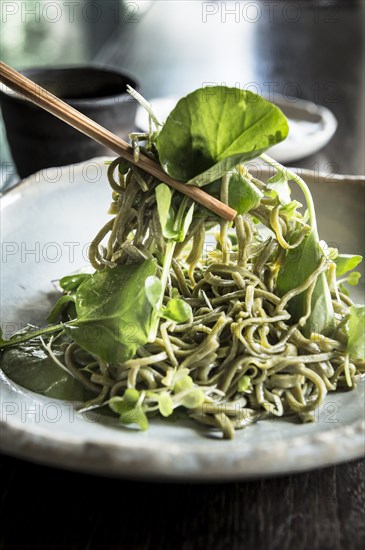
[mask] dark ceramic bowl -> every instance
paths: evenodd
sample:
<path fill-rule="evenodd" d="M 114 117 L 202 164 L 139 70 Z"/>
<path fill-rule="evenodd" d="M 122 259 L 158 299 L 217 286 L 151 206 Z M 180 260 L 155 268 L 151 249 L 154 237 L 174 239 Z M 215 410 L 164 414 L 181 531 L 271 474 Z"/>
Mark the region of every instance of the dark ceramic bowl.
<path fill-rule="evenodd" d="M 23 178 L 39 170 L 55 166 L 62 166 L 80 162 L 101 155 L 115 154 L 104 146 L 99 144 L 17 94 L 1 90 L 0 101 L 9 146 L 19 176 Z M 129 84 L 136 89 L 138 85 L 135 79 L 118 70 L 87 66 L 28 69 L 20 72 L 92 119 L 124 139 L 133 128 L 137 102 L 126 92 L 126 85 Z"/>

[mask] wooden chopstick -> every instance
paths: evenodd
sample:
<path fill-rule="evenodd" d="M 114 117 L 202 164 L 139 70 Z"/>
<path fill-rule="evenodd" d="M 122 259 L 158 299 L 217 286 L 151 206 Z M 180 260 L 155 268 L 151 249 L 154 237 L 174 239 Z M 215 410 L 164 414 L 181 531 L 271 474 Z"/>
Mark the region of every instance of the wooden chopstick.
<path fill-rule="evenodd" d="M 141 153 L 137 164 L 134 160 L 132 146 L 108 130 L 52 94 L 42 87 L 2 62 L 0 62 L 0 81 L 38 106 L 49 112 L 71 126 L 112 150 L 117 154 L 170 186 L 186 195 L 221 217 L 230 221 L 236 217 L 236 211 L 217 199 L 209 195 L 200 188 L 182 183 L 168 176 L 157 163 Z"/>

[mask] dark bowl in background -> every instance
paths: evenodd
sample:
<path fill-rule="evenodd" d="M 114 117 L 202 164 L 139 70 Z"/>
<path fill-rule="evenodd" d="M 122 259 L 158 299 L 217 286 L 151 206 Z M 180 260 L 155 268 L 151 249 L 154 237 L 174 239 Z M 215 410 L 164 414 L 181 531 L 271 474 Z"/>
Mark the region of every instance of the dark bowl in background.
<path fill-rule="evenodd" d="M 27 177 L 41 169 L 77 163 L 97 156 L 115 154 L 110 150 L 13 92 L 0 90 L 0 103 L 10 151 L 18 173 L 21 178 Z M 34 68 L 20 71 L 26 76 L 89 117 L 119 136 L 125 139 L 133 129 L 137 103 L 126 91 L 126 85 L 129 84 L 137 90 L 139 86 L 135 79 L 121 71 L 93 66 L 73 66 L 69 67 L 51 67 Z"/>

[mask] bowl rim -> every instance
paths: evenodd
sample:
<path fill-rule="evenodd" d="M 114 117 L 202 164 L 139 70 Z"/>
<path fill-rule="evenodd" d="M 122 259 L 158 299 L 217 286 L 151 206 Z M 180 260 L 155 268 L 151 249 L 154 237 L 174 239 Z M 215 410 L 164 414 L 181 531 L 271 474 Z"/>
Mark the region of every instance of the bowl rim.
<path fill-rule="evenodd" d="M 137 78 L 127 71 L 112 66 L 95 63 L 85 64 L 65 64 L 53 66 L 49 65 L 22 68 L 18 69 L 20 73 L 29 78 L 36 74 L 48 72 L 53 73 L 70 71 L 75 73 L 78 71 L 94 71 L 100 73 L 112 75 L 124 78 L 137 92 L 140 88 L 140 84 Z M 75 107 L 80 106 L 101 106 L 116 102 L 119 99 L 124 97 L 123 102 L 133 103 L 136 100 L 126 92 L 99 97 L 74 99 L 62 98 L 63 101 Z M 16 92 L 14 92 L 4 85 L 0 85 L 0 98 L 4 98 L 8 101 L 14 102 L 14 104 L 31 104 L 35 109 L 39 110 L 33 103 Z"/>

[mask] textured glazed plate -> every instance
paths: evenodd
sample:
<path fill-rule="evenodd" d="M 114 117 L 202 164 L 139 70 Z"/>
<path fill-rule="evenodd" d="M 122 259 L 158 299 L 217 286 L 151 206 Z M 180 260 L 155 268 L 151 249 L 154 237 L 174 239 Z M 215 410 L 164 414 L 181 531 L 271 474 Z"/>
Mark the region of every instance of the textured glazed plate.
<path fill-rule="evenodd" d="M 208 481 L 232 480 L 301 471 L 360 457 L 364 454 L 365 436 L 365 381 L 361 381 L 355 391 L 330 394 L 318 412 L 315 423 L 303 425 L 280 419 L 261 421 L 245 430 L 237 432 L 234 442 L 208 436 L 204 429 L 189 423 L 151 421 L 149 430 L 145 433 L 124 429 L 111 419 L 106 423 L 95 414 L 79 415 L 71 404 L 39 396 L 17 386 L 1 374 L 0 384 L 1 450 L 6 453 L 46 464 L 120 477 Z M 4 195 L 1 202 L 2 246 L 1 270 L 2 326 L 6 336 L 28 323 L 42 324 L 55 297 L 52 281 L 87 264 L 86 255 L 87 245 L 101 225 L 105 223 L 110 199 L 110 190 L 106 180 L 106 169 L 102 159 L 95 159 L 79 165 L 48 170 L 35 175 Z M 304 173 L 316 200 L 321 238 L 347 252 L 364 253 L 364 179 L 341 176 L 326 176 Z M 361 286 L 355 301 L 365 301 Z"/>
<path fill-rule="evenodd" d="M 332 138 L 337 128 L 337 121 L 333 113 L 325 107 L 316 104 L 312 102 L 290 97 L 276 96 L 274 102 L 284 113 L 288 119 L 289 123 L 289 133 L 287 139 L 269 150 L 269 154 L 278 161 L 283 163 L 295 161 L 299 160 L 313 154 L 323 148 Z M 156 114 L 164 121 L 175 106 L 179 98 L 173 97 L 151 99 L 150 102 Z M 148 116 L 144 108 L 140 106 L 137 109 L 135 122 L 136 126 L 144 131 L 148 131 Z"/>

